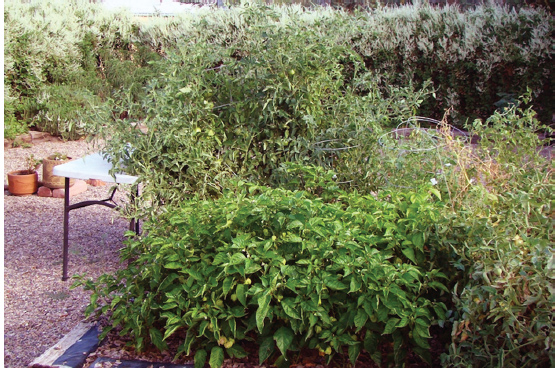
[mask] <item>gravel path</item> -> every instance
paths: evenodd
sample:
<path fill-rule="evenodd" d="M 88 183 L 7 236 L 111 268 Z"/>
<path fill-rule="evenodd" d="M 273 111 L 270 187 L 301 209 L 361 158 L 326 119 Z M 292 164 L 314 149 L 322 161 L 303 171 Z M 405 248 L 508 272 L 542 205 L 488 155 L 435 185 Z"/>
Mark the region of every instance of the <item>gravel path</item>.
<path fill-rule="evenodd" d="M 19 197 L 11 195 L 6 189 L 4 195 L 4 363 L 6 368 L 25 367 L 66 334 L 84 317 L 83 311 L 89 301 L 89 293 L 79 288 L 70 291 L 71 280 L 61 282 L 63 230 L 63 199 L 39 197 L 35 195 Z M 116 211 L 102 206 L 92 206 L 71 211 L 70 216 L 70 230 L 69 269 L 70 275 L 85 273 L 93 278 L 119 267 L 119 250 L 122 246 L 123 234 L 128 228 L 127 220 L 120 218 Z M 43 158 L 55 152 L 67 153 L 71 157 L 77 158 L 92 152 L 93 148 L 84 141 L 60 142 L 40 142 L 29 148 L 12 148 L 4 150 L 4 183 L 7 184 L 6 173 L 21 168 L 26 157 L 32 153 L 38 158 Z M 90 199 L 105 199 L 111 186 L 107 186 L 89 187 L 87 191 L 71 198 L 72 203 Z M 126 196 L 124 191 L 117 191 L 116 200 L 124 201 Z M 39 181 L 42 173 L 39 167 Z"/>

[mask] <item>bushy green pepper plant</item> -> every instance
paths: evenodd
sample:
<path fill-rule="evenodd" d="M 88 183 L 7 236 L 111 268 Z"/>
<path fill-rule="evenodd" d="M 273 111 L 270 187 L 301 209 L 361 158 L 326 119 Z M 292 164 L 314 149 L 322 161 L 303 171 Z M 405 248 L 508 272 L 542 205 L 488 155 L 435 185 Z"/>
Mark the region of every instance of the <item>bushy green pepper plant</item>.
<path fill-rule="evenodd" d="M 318 349 L 324 357 L 347 353 L 353 365 L 362 351 L 367 351 L 377 363 L 381 361 L 380 347 L 392 346 L 390 359 L 400 364 L 405 360 L 409 349 L 429 361 L 429 327 L 444 320 L 446 309 L 441 296 L 447 289 L 444 283 L 446 276 L 439 265 L 433 265 L 429 235 L 441 204 L 429 188 L 410 193 L 386 192 L 379 198 L 340 191 L 333 179 L 334 173 L 317 168 L 296 168 L 291 171 L 306 172 L 305 178 L 318 176 L 323 180 L 309 181 L 304 190 L 272 189 L 242 182 L 218 199 L 184 201 L 180 206 L 168 208 L 156 221 L 146 225 L 146 235 L 138 238 L 131 237 L 122 253 L 122 260 L 129 262 L 129 266 L 113 275 L 105 275 L 94 281 L 80 280 L 93 294 L 87 313 L 109 314 L 114 327 L 120 326 L 123 334 L 130 334 L 136 347 L 140 349 L 151 343 L 164 350 L 165 340 L 176 333 L 185 335 L 177 354 L 195 354 L 195 364 L 200 367 L 208 360 L 211 366 L 220 366 L 226 354 L 231 357 L 245 357 L 243 344 L 253 340 L 259 343 L 259 360 L 281 364 L 303 348 Z"/>

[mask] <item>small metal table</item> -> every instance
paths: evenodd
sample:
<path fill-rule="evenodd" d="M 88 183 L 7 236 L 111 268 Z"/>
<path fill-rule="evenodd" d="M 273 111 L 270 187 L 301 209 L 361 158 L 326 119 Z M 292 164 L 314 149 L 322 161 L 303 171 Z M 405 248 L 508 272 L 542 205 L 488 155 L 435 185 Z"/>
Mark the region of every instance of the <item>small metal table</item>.
<path fill-rule="evenodd" d="M 63 265 L 62 280 L 64 281 L 68 279 L 68 243 L 69 221 L 69 213 L 71 210 L 97 204 L 113 208 L 118 207 L 113 198 L 116 188 L 113 189 L 109 198 L 102 200 L 94 200 L 84 201 L 70 205 L 69 197 L 70 183 L 70 179 L 83 179 L 81 180 L 96 179 L 109 183 L 126 184 L 134 184 L 138 178 L 124 173 L 112 175 L 110 171 L 113 165 L 101 156 L 100 152 L 53 167 L 53 174 L 65 178 L 64 215 Z M 139 222 L 133 219 L 130 221 L 130 230 L 139 233 Z M 132 201 L 138 194 L 138 186 L 136 191 L 132 192 L 131 197 Z"/>

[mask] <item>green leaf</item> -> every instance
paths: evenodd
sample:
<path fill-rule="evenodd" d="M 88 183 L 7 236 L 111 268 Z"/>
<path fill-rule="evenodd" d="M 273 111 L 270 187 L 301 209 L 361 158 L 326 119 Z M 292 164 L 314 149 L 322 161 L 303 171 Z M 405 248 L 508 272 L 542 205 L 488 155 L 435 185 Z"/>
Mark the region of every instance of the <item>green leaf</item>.
<path fill-rule="evenodd" d="M 428 283 L 428 286 L 434 288 L 434 289 L 438 289 L 442 290 L 446 292 L 449 292 L 449 290 L 445 285 L 440 282 L 436 281 L 432 281 Z"/>
<path fill-rule="evenodd" d="M 360 354 L 361 350 L 361 344 L 359 343 L 355 343 L 357 344 L 351 345 L 349 346 L 348 351 L 349 358 L 351 362 L 352 365 L 355 366 L 355 364 Z"/>
<path fill-rule="evenodd" d="M 360 280 L 354 275 L 353 276 L 350 283 L 350 288 L 349 292 L 351 293 L 359 291 L 362 286 L 362 284 Z"/>
<path fill-rule="evenodd" d="M 295 220 L 293 221 L 287 225 L 287 229 L 290 230 L 296 228 L 300 228 L 301 230 L 304 226 L 303 223 L 298 220 Z"/>
<path fill-rule="evenodd" d="M 211 368 L 219 368 L 223 365 L 224 357 L 224 351 L 221 347 L 217 346 L 216 346 L 211 349 L 209 364 Z"/>
<path fill-rule="evenodd" d="M 280 350 L 283 356 L 286 356 L 287 351 L 289 347 L 293 341 L 294 335 L 293 331 L 289 327 L 281 326 L 276 332 L 273 337 L 276 342 L 276 344 Z"/>
<path fill-rule="evenodd" d="M 420 329 L 414 329 L 412 332 L 412 338 L 416 344 L 420 347 L 425 349 L 429 349 L 430 347 L 426 337 L 422 335 L 423 330 L 422 332 Z"/>
<path fill-rule="evenodd" d="M 429 333 L 429 325 L 424 319 L 418 318 L 417 318 L 415 322 L 414 329 L 414 333 L 418 333 L 421 336 L 426 338 L 430 338 L 431 337 Z"/>
<path fill-rule="evenodd" d="M 269 306 L 271 298 L 271 297 L 268 292 L 266 294 L 259 297 L 258 300 L 258 304 L 259 306 L 256 312 L 256 321 L 257 327 L 260 333 L 262 333 L 262 330 L 264 326 L 264 320 L 266 317 L 269 311 Z"/>
<path fill-rule="evenodd" d="M 190 355 L 191 351 L 191 347 L 193 343 L 195 340 L 195 334 L 194 329 L 190 328 L 187 331 L 185 340 L 183 344 L 183 348 L 182 349 L 180 345 L 180 350 L 184 351 L 187 356 Z"/>
<path fill-rule="evenodd" d="M 149 328 L 149 333 L 151 340 L 156 347 L 161 351 L 166 350 L 167 346 L 165 342 L 163 340 L 163 336 L 161 332 L 157 329 L 155 328 Z"/>
<path fill-rule="evenodd" d="M 263 339 L 262 340 L 259 347 L 259 363 L 261 366 L 265 360 L 272 355 L 275 350 L 275 344 L 273 339 L 271 336 Z"/>
<path fill-rule="evenodd" d="M 203 335 L 207 327 L 209 326 L 210 322 L 207 320 L 203 320 L 205 321 L 202 321 L 199 327 L 199 331 L 198 335 L 199 337 Z"/>
<path fill-rule="evenodd" d="M 419 232 L 412 235 L 412 242 L 418 249 L 423 250 L 424 240 L 424 234 L 420 232 Z"/>
<path fill-rule="evenodd" d="M 174 280 L 179 277 L 179 274 L 177 273 L 170 273 L 170 275 L 168 275 L 160 285 L 157 290 L 160 291 L 165 291 L 166 288 L 171 285 Z"/>
<path fill-rule="evenodd" d="M 335 278 L 331 277 L 329 277 L 324 280 L 325 285 L 332 290 L 343 290 L 348 288 L 345 284 Z"/>
<path fill-rule="evenodd" d="M 233 285 L 234 278 L 232 277 L 226 277 L 224 280 L 222 288 L 223 288 L 223 294 L 226 295 L 231 289 Z"/>
<path fill-rule="evenodd" d="M 183 266 L 183 264 L 178 262 L 169 262 L 171 263 L 164 264 L 164 268 L 169 269 L 181 269 Z"/>
<path fill-rule="evenodd" d="M 227 349 L 226 350 L 229 356 L 240 359 L 243 358 L 247 357 L 248 355 L 246 352 L 240 345 L 234 344 L 233 346 Z"/>
<path fill-rule="evenodd" d="M 366 312 L 362 309 L 358 309 L 355 317 L 354 320 L 355 327 L 357 327 L 357 333 L 365 325 L 368 319 L 368 316 Z"/>
<path fill-rule="evenodd" d="M 194 367 L 197 368 L 203 368 L 206 362 L 207 354 L 207 352 L 203 349 L 199 350 L 196 351 L 194 358 Z"/>
<path fill-rule="evenodd" d="M 429 189 L 431 193 L 435 195 L 440 201 L 441 199 L 441 195 L 439 191 L 435 188 L 431 188 Z"/>
<path fill-rule="evenodd" d="M 228 254 L 224 253 L 218 253 L 214 258 L 212 265 L 218 265 L 223 263 L 227 263 L 229 261 L 229 257 Z"/>
<path fill-rule="evenodd" d="M 414 263 L 416 264 L 417 263 L 416 258 L 414 252 L 415 251 L 411 248 L 404 248 L 403 250 L 402 248 L 402 253 L 410 260 Z"/>
<path fill-rule="evenodd" d="M 296 319 L 301 319 L 300 314 L 296 311 L 295 307 L 295 303 L 293 298 L 286 298 L 281 301 L 281 305 L 285 313 L 290 317 Z"/>
<path fill-rule="evenodd" d="M 175 324 L 168 327 L 166 327 L 165 332 L 163 338 L 163 340 L 165 340 L 170 336 L 178 329 L 183 326 L 180 325 L 182 324 Z"/>
<path fill-rule="evenodd" d="M 408 325 L 409 321 L 409 318 L 405 316 L 403 317 L 402 317 L 398 324 L 395 326 L 398 328 L 402 328 Z"/>
<path fill-rule="evenodd" d="M 290 361 L 287 360 L 285 356 L 281 356 L 279 357 L 278 357 L 274 363 L 274 364 L 276 367 L 277 368 L 289 368 L 290 366 Z"/>
<path fill-rule="evenodd" d="M 246 292 L 247 286 L 243 284 L 238 284 L 236 288 L 236 293 L 237 297 L 241 304 L 245 307 L 247 307 L 246 296 Z"/>
<path fill-rule="evenodd" d="M 243 264 L 247 258 L 246 257 L 244 254 L 239 252 L 234 254 L 233 255 L 230 260 L 230 264 L 233 265 Z"/>
<path fill-rule="evenodd" d="M 390 318 L 387 322 L 383 332 L 382 334 L 384 335 L 387 334 L 391 334 L 396 329 L 396 325 L 399 323 L 400 319 L 398 318 Z"/>

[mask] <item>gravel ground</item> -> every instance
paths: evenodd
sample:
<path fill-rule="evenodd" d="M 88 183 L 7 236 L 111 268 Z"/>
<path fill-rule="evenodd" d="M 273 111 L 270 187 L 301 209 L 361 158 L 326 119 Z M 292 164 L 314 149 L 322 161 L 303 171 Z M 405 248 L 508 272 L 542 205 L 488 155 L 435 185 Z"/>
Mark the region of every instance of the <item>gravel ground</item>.
<path fill-rule="evenodd" d="M 83 313 L 89 299 L 89 293 L 79 288 L 70 291 L 71 280 L 61 282 L 63 231 L 63 199 L 39 197 L 35 195 L 19 197 L 12 195 L 5 189 L 4 197 L 4 363 L 7 368 L 25 367 L 66 334 L 85 317 Z M 74 210 L 70 213 L 69 254 L 69 275 L 85 273 L 93 277 L 115 270 L 119 265 L 118 256 L 128 225 L 127 220 L 119 217 L 116 211 L 103 206 L 92 206 Z M 67 153 L 71 157 L 77 158 L 92 152 L 93 148 L 84 141 L 61 142 L 40 142 L 29 148 L 12 148 L 4 150 L 4 183 L 7 184 L 6 173 L 21 168 L 26 157 L 32 153 L 38 158 L 43 158 L 55 152 Z M 96 187 L 89 186 L 87 191 L 71 198 L 72 203 L 90 199 L 105 199 L 111 189 L 109 185 Z M 125 191 L 118 191 L 115 198 L 121 202 L 125 201 Z M 42 175 L 39 167 L 39 181 Z"/>

